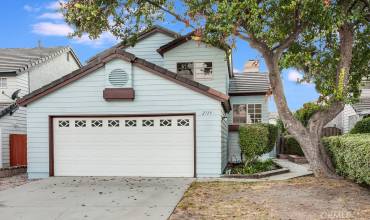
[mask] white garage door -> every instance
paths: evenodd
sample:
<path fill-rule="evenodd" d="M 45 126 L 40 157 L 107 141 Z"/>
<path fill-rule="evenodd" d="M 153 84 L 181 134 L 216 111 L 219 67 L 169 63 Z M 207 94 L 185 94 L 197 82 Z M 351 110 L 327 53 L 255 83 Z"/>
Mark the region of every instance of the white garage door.
<path fill-rule="evenodd" d="M 182 116 L 124 117 L 81 117 L 71 118 L 65 117 L 53 118 L 54 175 L 57 176 L 136 176 L 159 177 L 194 177 L 194 123 L 192 114 Z"/>

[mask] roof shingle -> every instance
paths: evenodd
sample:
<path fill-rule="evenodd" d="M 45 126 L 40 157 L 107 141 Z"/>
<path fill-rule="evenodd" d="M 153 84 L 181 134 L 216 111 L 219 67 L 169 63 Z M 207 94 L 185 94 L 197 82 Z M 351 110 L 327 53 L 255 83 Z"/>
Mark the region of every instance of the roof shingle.
<path fill-rule="evenodd" d="M 269 90 L 270 86 L 268 76 L 269 75 L 265 73 L 255 72 L 247 72 L 243 73 L 235 73 L 233 78 L 231 80 L 230 78 L 229 90 L 229 94 L 232 95 L 249 93 L 253 94 L 258 93 L 267 93 Z"/>
<path fill-rule="evenodd" d="M 8 73 L 16 74 L 20 73 L 30 68 L 46 61 L 62 53 L 70 50 L 70 47 L 59 46 L 61 47 L 39 48 L 0 48 L 0 74 Z"/>

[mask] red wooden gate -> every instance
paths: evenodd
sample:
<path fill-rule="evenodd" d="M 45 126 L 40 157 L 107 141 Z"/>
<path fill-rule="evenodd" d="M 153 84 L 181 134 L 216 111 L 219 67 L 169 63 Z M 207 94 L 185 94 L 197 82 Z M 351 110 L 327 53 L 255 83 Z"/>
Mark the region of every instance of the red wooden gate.
<path fill-rule="evenodd" d="M 10 156 L 10 166 L 26 166 L 27 164 L 27 135 L 23 134 L 10 134 L 9 138 Z"/>

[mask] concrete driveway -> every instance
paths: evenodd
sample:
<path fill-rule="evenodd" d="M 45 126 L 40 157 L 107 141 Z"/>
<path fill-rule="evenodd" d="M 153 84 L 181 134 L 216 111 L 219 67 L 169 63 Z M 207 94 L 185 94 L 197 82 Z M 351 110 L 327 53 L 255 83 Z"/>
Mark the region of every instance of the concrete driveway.
<path fill-rule="evenodd" d="M 189 186 L 193 179 L 189 178 L 145 178 L 109 177 L 54 177 L 33 182 L 11 189 L 0 191 L 0 219 L 50 220 L 53 219 L 97 219 L 101 220 L 116 219 L 134 220 L 145 219 L 167 219 Z"/>

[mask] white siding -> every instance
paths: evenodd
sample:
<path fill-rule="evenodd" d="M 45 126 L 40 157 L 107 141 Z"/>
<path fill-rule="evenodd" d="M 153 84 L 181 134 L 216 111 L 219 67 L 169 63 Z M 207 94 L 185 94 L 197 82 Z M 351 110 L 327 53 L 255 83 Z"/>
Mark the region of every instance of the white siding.
<path fill-rule="evenodd" d="M 325 127 L 336 127 L 342 129 L 343 133 L 347 133 L 352 129 L 355 124 L 360 118 L 355 111 L 351 105 L 345 105 L 345 106 L 341 113 L 338 114 L 332 121 L 328 123 Z"/>
<path fill-rule="evenodd" d="M 264 123 L 268 123 L 268 101 L 266 96 L 260 96 L 233 96 L 230 98 L 231 106 L 233 106 L 233 104 L 261 104 L 262 106 L 262 122 Z M 230 162 L 239 162 L 241 161 L 240 154 L 241 153 L 239 143 L 239 133 L 237 132 L 229 132 L 228 149 L 229 147 L 229 158 L 228 158 Z M 232 114 L 232 110 L 229 114 L 229 124 L 232 124 L 233 119 Z"/>
<path fill-rule="evenodd" d="M 7 78 L 7 87 L 5 88 L 0 88 L 0 102 L 12 102 L 12 99 L 10 97 L 15 90 L 19 89 L 17 83 L 17 77 L 15 76 L 8 76 L 3 78 Z M 4 92 L 5 94 L 2 93 Z"/>
<path fill-rule="evenodd" d="M 161 33 L 156 33 L 140 41 L 133 47 L 127 48 L 126 51 L 134 54 L 138 57 L 146 60 L 160 66 L 163 66 L 163 59 L 161 55 L 156 51 L 159 47 L 164 45 L 173 40 L 175 38 L 173 38 Z"/>
<path fill-rule="evenodd" d="M 228 74 L 227 59 L 225 51 L 208 45 L 191 40 L 178 46 L 178 47 L 172 49 L 164 54 L 164 67 L 176 73 L 177 71 L 177 62 L 212 62 L 213 68 L 213 78 L 210 80 L 195 80 L 201 83 L 217 90 L 226 94 L 228 85 Z"/>
<path fill-rule="evenodd" d="M 221 128 L 221 132 L 222 150 L 221 154 L 222 166 L 222 173 L 225 168 L 228 162 L 228 129 L 228 125 L 227 118 L 223 119 L 222 118 Z"/>
<path fill-rule="evenodd" d="M 197 176 L 219 176 L 221 172 L 221 128 L 222 108 L 220 102 L 170 81 L 136 67 L 133 67 L 133 72 L 135 95 L 135 101 L 122 101 L 108 102 L 103 99 L 103 89 L 104 89 L 106 73 L 103 68 L 32 103 L 27 107 L 28 115 L 27 125 L 28 131 L 28 170 L 30 178 L 47 177 L 49 168 L 48 153 L 48 115 L 99 114 L 132 114 L 179 113 L 196 113 L 196 144 L 197 150 L 196 161 Z M 128 62 L 121 61 L 119 62 L 112 62 L 116 65 L 126 65 Z"/>
<path fill-rule="evenodd" d="M 65 75 L 66 75 L 79 68 L 79 66 L 73 56 L 69 54 L 69 62 L 67 59 L 67 53 L 63 53 L 40 65 L 31 70 L 29 74 L 30 80 L 30 90 L 31 92 Z"/>
<path fill-rule="evenodd" d="M 2 150 L 2 163 L 3 167 L 8 167 L 10 162 L 9 155 L 9 135 L 12 134 L 26 134 L 26 109 L 22 107 L 16 111 L 13 115 L 7 115 L 2 117 L 0 121 L 1 135 L 1 139 L 0 143 L 1 145 L 0 149 Z M 1 168 L 1 163 L 0 166 Z"/>

